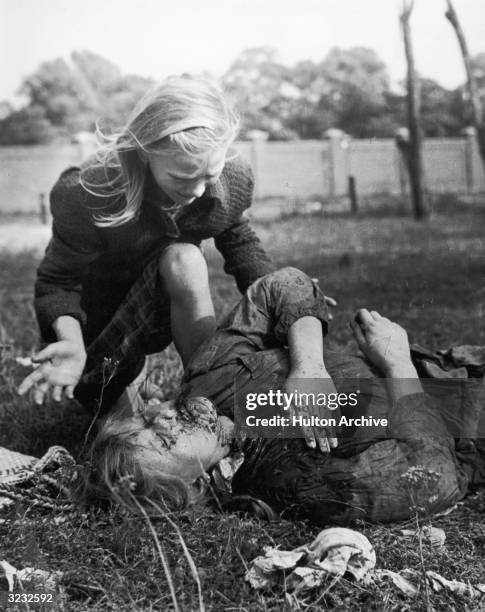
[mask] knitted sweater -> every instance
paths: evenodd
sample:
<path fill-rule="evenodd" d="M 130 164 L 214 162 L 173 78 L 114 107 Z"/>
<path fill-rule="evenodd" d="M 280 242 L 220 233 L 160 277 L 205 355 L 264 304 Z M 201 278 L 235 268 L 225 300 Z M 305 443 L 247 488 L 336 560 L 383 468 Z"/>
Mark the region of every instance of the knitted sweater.
<path fill-rule="evenodd" d="M 55 340 L 51 324 L 61 315 L 69 315 L 79 320 L 84 327 L 90 318 L 98 318 L 97 332 L 106 324 L 130 287 L 139 276 L 147 262 L 169 244 L 178 241 L 199 244 L 203 239 L 214 238 L 216 246 L 225 259 L 225 271 L 235 277 L 239 289 L 242 293 L 254 280 L 275 269 L 243 212 L 251 206 L 253 185 L 252 171 L 246 163 L 238 158 L 227 162 L 219 180 L 215 185 L 208 187 L 204 195 L 176 215 L 165 210 L 160 205 L 167 198 L 156 184 L 149 170 L 146 175 L 143 203 L 136 218 L 118 227 L 97 227 L 94 216 L 110 214 L 119 210 L 124 204 L 123 197 L 117 196 L 101 197 L 89 194 L 80 183 L 81 167 L 70 167 L 61 174 L 50 195 L 53 220 L 52 237 L 39 267 L 35 289 L 35 308 L 42 336 L 47 341 Z M 88 182 L 101 184 L 106 180 L 104 168 L 89 169 Z"/>

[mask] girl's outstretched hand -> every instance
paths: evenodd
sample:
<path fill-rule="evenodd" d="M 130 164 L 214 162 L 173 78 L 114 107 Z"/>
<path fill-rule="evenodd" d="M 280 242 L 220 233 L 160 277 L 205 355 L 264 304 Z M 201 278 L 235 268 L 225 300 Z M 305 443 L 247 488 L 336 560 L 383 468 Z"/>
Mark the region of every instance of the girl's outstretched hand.
<path fill-rule="evenodd" d="M 86 353 L 84 347 L 75 342 L 68 340 L 63 340 L 51 344 L 32 357 L 32 362 L 37 365 L 35 370 L 23 380 L 18 389 L 20 395 L 27 393 L 30 389 L 34 389 L 34 401 L 41 406 L 50 390 L 55 401 L 61 401 L 63 394 L 71 400 L 74 396 L 74 389 L 81 377 L 86 363 Z"/>

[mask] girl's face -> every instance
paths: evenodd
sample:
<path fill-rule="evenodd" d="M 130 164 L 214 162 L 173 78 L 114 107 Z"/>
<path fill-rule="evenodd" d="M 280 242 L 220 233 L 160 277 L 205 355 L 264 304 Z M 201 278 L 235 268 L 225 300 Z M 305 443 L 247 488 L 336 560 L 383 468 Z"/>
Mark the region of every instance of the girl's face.
<path fill-rule="evenodd" d="M 224 167 L 227 152 L 226 148 L 218 149 L 201 157 L 190 156 L 182 150 L 175 147 L 171 147 L 159 153 L 148 155 L 148 165 L 157 184 L 170 199 L 176 204 L 185 205 L 191 204 L 197 198 L 202 196 L 208 186 L 216 183 Z"/>
<path fill-rule="evenodd" d="M 150 406 L 149 410 L 151 414 L 151 426 L 143 430 L 138 438 L 138 442 L 144 461 L 150 464 L 153 469 L 159 466 L 162 471 L 180 478 L 189 484 L 213 466 L 229 453 L 229 440 L 223 445 L 214 431 L 215 427 L 208 427 L 207 422 L 212 420 L 214 425 L 218 418 L 213 408 L 209 413 L 201 414 L 202 420 L 194 423 L 188 423 L 180 418 L 173 401 L 167 401 Z M 167 445 L 157 432 L 160 426 L 163 432 L 170 431 L 171 442 Z"/>

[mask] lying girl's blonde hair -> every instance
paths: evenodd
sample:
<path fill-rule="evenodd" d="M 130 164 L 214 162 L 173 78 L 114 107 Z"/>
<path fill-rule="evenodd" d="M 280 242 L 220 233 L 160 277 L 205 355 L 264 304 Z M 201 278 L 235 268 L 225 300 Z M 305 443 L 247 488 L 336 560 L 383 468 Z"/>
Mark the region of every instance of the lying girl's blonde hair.
<path fill-rule="evenodd" d="M 158 153 L 172 146 L 180 149 L 189 155 L 199 157 L 221 148 L 227 148 L 235 139 L 239 125 L 239 121 L 218 85 L 207 77 L 183 75 L 169 77 L 148 91 L 136 106 L 126 124 L 118 133 L 106 137 L 97 126 L 96 134 L 100 147 L 96 155 L 96 163 L 82 169 L 80 181 L 85 190 L 98 197 L 124 197 L 124 204 L 119 212 L 109 215 L 98 215 L 95 222 L 99 226 L 120 226 L 135 217 L 142 203 L 147 159 L 144 154 Z M 104 168 L 104 182 L 90 178 L 92 170 Z"/>
<path fill-rule="evenodd" d="M 248 495 L 237 495 L 218 489 L 214 482 L 212 487 L 201 477 L 193 484 L 188 484 L 180 478 L 163 472 L 153 466 L 160 466 L 159 456 L 151 458 L 156 451 L 148 449 L 139 443 L 140 435 L 146 426 L 156 430 L 159 437 L 170 447 L 170 432 L 157 426 L 157 422 L 126 419 L 123 410 L 118 410 L 106 418 L 92 445 L 89 460 L 77 491 L 77 497 L 83 504 L 94 505 L 117 504 L 136 514 L 141 511 L 151 515 L 159 516 L 161 511 L 182 510 L 197 503 L 215 501 L 215 509 L 249 513 L 265 520 L 275 520 L 278 516 L 266 502 Z"/>
<path fill-rule="evenodd" d="M 83 481 L 78 493 L 84 502 L 91 504 L 117 503 L 135 512 L 139 510 L 141 505 L 147 510 L 159 507 L 163 509 L 180 510 L 203 500 L 206 493 L 206 484 L 202 477 L 190 486 L 180 478 L 160 471 L 160 456 L 155 456 L 156 450 L 147 448 L 140 443 L 140 435 L 145 428 L 156 429 L 158 437 L 169 447 L 170 443 L 170 432 L 162 428 L 158 429 L 156 423 L 139 419 L 126 419 L 120 411 L 115 411 L 105 419 L 92 445 Z"/>

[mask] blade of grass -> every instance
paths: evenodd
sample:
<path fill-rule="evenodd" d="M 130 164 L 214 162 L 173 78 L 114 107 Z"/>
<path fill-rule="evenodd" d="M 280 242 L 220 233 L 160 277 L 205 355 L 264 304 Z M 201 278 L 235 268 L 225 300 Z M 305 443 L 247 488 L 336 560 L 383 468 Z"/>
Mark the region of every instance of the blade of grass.
<path fill-rule="evenodd" d="M 159 505 L 152 501 L 147 499 L 147 500 L 169 523 L 175 531 L 178 537 L 193 577 L 196 583 L 197 587 L 199 602 L 199 612 L 205 612 L 205 606 L 203 600 L 202 589 L 200 579 L 196 565 L 190 552 L 186 544 L 182 534 L 177 524 L 171 519 L 167 513 L 162 510 Z"/>
<path fill-rule="evenodd" d="M 139 509 L 147 524 L 152 535 L 168 584 L 175 612 L 180 612 L 180 607 L 179 607 L 169 567 L 162 546 L 152 522 L 145 509 L 136 498 L 135 496 L 132 496 L 134 502 Z"/>

